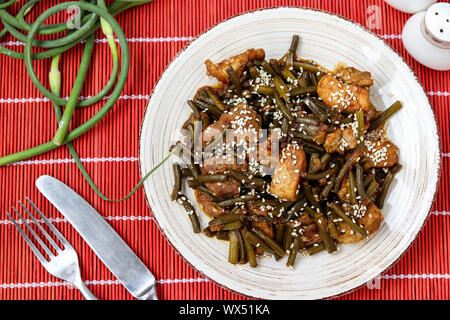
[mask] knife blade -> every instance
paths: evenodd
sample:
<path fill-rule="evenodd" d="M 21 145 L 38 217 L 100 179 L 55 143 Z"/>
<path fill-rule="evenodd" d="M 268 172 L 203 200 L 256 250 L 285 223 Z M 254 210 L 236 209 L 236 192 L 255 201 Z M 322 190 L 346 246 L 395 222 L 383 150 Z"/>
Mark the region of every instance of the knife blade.
<path fill-rule="evenodd" d="M 154 276 L 118 234 L 95 209 L 78 194 L 62 182 L 50 176 L 45 175 L 40 177 L 36 180 L 36 185 L 38 189 L 58 210 L 74 227 L 95 253 L 114 275 L 136 299 L 143 300 L 157 300 L 155 282 Z"/>

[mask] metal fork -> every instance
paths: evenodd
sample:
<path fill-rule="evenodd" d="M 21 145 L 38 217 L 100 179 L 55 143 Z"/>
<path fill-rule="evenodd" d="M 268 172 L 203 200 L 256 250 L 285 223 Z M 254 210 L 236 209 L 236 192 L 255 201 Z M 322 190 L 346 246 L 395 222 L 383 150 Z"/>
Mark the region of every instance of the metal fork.
<path fill-rule="evenodd" d="M 97 300 L 97 297 L 87 288 L 82 280 L 77 254 L 75 250 L 63 236 L 51 223 L 29 198 L 27 196 L 26 199 L 37 212 L 49 228 L 56 236 L 63 245 L 64 249 L 61 249 L 35 218 L 27 208 L 19 200 L 19 203 L 28 214 L 57 252 L 56 255 L 48 248 L 14 206 L 12 206 L 13 211 L 18 215 L 20 219 L 41 246 L 48 256 L 49 260 L 46 259 L 39 250 L 25 233 L 14 218 L 7 212 L 6 213 L 14 225 L 35 254 L 38 259 L 47 271 L 54 276 L 64 280 L 72 284 L 80 290 L 80 291 L 87 300 Z"/>

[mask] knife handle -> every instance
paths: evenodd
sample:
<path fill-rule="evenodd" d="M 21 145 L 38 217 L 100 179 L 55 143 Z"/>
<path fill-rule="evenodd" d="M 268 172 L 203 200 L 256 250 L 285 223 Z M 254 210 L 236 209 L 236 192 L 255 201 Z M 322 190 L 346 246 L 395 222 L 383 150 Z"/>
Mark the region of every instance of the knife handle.
<path fill-rule="evenodd" d="M 158 297 L 157 297 L 155 285 L 153 285 L 150 290 L 146 293 L 140 296 L 136 297 L 137 300 L 158 300 Z"/>

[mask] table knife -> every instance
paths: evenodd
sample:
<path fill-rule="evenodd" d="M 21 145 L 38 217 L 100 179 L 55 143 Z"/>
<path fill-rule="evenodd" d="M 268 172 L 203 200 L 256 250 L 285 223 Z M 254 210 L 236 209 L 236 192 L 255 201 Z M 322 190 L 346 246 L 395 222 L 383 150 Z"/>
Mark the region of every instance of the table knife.
<path fill-rule="evenodd" d="M 74 227 L 95 253 L 114 275 L 136 299 L 143 300 L 157 300 L 154 276 L 117 233 L 95 209 L 78 194 L 62 182 L 50 176 L 45 175 L 37 178 L 36 185 L 39 190 L 58 210 Z"/>

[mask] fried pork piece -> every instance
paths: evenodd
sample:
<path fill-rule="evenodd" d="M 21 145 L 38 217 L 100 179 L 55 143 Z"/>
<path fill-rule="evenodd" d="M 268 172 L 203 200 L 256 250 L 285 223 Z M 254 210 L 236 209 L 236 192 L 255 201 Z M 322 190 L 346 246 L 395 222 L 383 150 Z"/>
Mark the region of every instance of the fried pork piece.
<path fill-rule="evenodd" d="M 290 130 L 295 132 L 297 129 L 301 133 L 309 135 L 313 137 L 313 141 L 317 144 L 323 144 L 326 136 L 327 131 L 329 127 L 327 124 L 323 123 L 318 124 L 318 126 L 311 124 L 310 125 L 301 123 L 294 123 L 290 125 Z M 296 116 L 299 118 L 309 119 L 315 121 L 315 117 L 312 115 L 308 115 L 304 110 L 296 111 Z"/>
<path fill-rule="evenodd" d="M 314 223 L 314 219 L 307 214 L 304 214 L 295 220 L 299 221 L 301 224 L 302 225 L 308 225 Z"/>
<path fill-rule="evenodd" d="M 273 211 L 274 207 L 270 205 L 261 205 L 261 204 L 254 201 L 250 201 L 245 204 L 245 211 L 252 215 L 263 216 L 268 216 L 268 213 L 272 211 Z"/>
<path fill-rule="evenodd" d="M 322 240 L 320 236 L 319 231 L 317 224 L 313 223 L 303 227 L 303 233 L 301 237 L 301 239 L 303 242 L 305 246 L 310 246 L 316 243 L 318 243 L 322 242 Z"/>
<path fill-rule="evenodd" d="M 223 173 L 231 169 L 238 171 L 247 171 L 247 166 L 246 162 L 241 164 L 233 163 L 227 163 L 226 159 L 216 157 L 212 157 L 205 160 L 200 168 L 202 174 L 218 174 Z M 221 182 L 209 182 L 204 184 L 209 190 L 213 192 L 215 196 L 220 197 L 224 197 L 235 196 L 239 195 L 240 191 L 240 183 L 239 183 L 232 179 L 227 180 L 229 181 Z"/>
<path fill-rule="evenodd" d="M 372 120 L 376 115 L 369 98 L 369 89 L 355 85 L 348 85 L 327 73 L 319 82 L 317 92 L 319 96 L 326 105 L 334 110 L 335 112 L 347 114 L 354 113 L 361 110 L 365 113 L 367 119 Z"/>
<path fill-rule="evenodd" d="M 202 174 L 219 174 L 232 169 L 232 170 L 244 172 L 247 171 L 248 167 L 246 162 L 236 163 L 236 161 L 232 161 L 228 162 L 227 159 L 220 157 L 213 156 L 213 157 L 204 160 L 200 169 Z"/>
<path fill-rule="evenodd" d="M 253 221 L 252 224 L 253 226 L 258 228 L 262 230 L 265 234 L 272 238 L 274 237 L 274 234 L 273 227 L 272 223 L 259 221 Z"/>
<path fill-rule="evenodd" d="M 222 144 L 233 141 L 238 144 L 247 144 L 249 153 L 251 148 L 256 148 L 259 135 L 260 124 L 261 120 L 259 115 L 250 107 L 241 102 L 231 109 L 228 113 L 224 113 L 217 121 L 206 128 L 202 133 L 202 140 L 203 146 L 209 141 L 213 141 L 215 137 L 219 137 L 224 128 L 228 126 L 229 130 Z M 225 158 L 213 157 L 204 161 L 201 168 L 203 174 L 223 173 L 230 169 L 241 171 L 247 171 L 247 164 L 245 160 L 237 162 L 235 158 Z M 213 192 L 217 197 L 228 196 L 234 196 L 239 195 L 240 189 L 240 183 L 230 179 L 229 181 L 223 182 L 219 182 L 205 183 L 205 186 Z"/>
<path fill-rule="evenodd" d="M 297 199 L 298 193 L 298 189 L 301 179 L 301 175 L 306 171 L 306 156 L 302 146 L 292 143 L 283 148 L 281 155 L 270 186 L 270 192 L 274 195 L 283 200 L 293 201 Z"/>
<path fill-rule="evenodd" d="M 260 133 L 261 123 L 261 116 L 256 112 L 249 106 L 244 103 L 240 103 L 229 110 L 227 119 L 225 119 L 225 123 L 228 124 L 233 131 L 234 136 L 234 140 L 237 144 L 241 144 L 245 142 L 257 145 Z"/>
<path fill-rule="evenodd" d="M 338 196 L 341 202 L 344 203 L 348 203 L 349 201 L 349 189 L 350 191 L 349 184 L 349 177 L 348 175 L 344 177 L 341 184 L 340 189 L 338 192 Z"/>
<path fill-rule="evenodd" d="M 369 202 L 366 208 L 362 207 L 361 206 L 359 210 L 362 217 L 356 218 L 356 222 L 361 225 L 370 235 L 376 233 L 379 229 L 382 222 L 384 218 L 381 212 L 373 202 Z M 353 231 L 347 223 L 343 222 L 338 222 L 337 227 L 339 235 L 336 240 L 341 243 L 349 243 L 361 241 L 364 237 L 357 232 Z M 365 210 L 364 216 L 361 212 Z"/>
<path fill-rule="evenodd" d="M 200 191 L 196 191 L 195 194 L 197 202 L 198 203 L 200 208 L 207 214 L 215 217 L 220 216 L 227 212 L 225 209 L 217 205 L 216 203 L 212 202 L 212 201 L 209 195 L 205 193 Z"/>
<path fill-rule="evenodd" d="M 317 144 L 324 144 L 327 135 L 326 131 L 328 130 L 328 125 L 321 123 L 316 133 L 313 137 L 313 141 Z"/>
<path fill-rule="evenodd" d="M 268 167 L 274 170 L 278 163 L 278 149 L 272 150 L 273 145 L 274 147 L 279 148 L 278 142 L 281 137 L 281 132 L 278 130 L 274 130 L 269 134 L 266 139 L 258 143 L 257 148 L 249 151 L 248 154 L 248 158 L 250 163 L 259 163 Z"/>
<path fill-rule="evenodd" d="M 372 140 L 366 139 L 364 142 L 363 154 L 368 160 L 367 167 L 372 168 L 382 168 L 389 167 L 393 166 L 398 163 L 398 147 L 394 143 L 387 139 L 376 140 Z"/>
<path fill-rule="evenodd" d="M 229 117 L 225 112 L 217 121 L 211 124 L 202 131 L 201 137 L 202 147 L 204 147 L 209 143 L 213 141 L 216 137 L 218 138 L 220 137 L 222 132 L 230 121 Z M 227 142 L 224 139 L 223 143 Z"/>
<path fill-rule="evenodd" d="M 357 147 L 357 139 L 354 135 L 351 127 L 347 127 L 342 130 L 341 128 L 336 129 L 333 133 L 327 134 L 326 139 L 325 137 L 324 147 L 327 153 L 332 153 L 337 152 L 343 155 L 347 150 L 351 150 Z"/>
<path fill-rule="evenodd" d="M 341 79 L 344 83 L 349 84 L 356 85 L 362 87 L 369 87 L 373 85 L 373 80 L 371 77 L 371 73 L 366 71 L 361 71 L 353 67 L 345 67 L 337 69 L 334 73 L 335 75 Z"/>
<path fill-rule="evenodd" d="M 220 197 L 227 197 L 238 196 L 240 193 L 240 184 L 234 180 L 230 179 L 230 180 L 223 182 L 209 182 L 205 183 L 205 186 L 211 191 L 212 191 L 215 196 Z"/>
<path fill-rule="evenodd" d="M 228 126 L 227 136 L 223 142 L 230 142 L 233 140 L 237 143 L 250 142 L 256 145 L 259 137 L 259 131 L 261 127 L 261 116 L 250 107 L 244 103 L 239 103 L 227 112 L 222 114 L 220 118 L 215 122 L 207 127 L 202 133 L 202 140 L 203 146 L 209 142 L 214 140 L 214 138 L 219 136 L 226 126 Z"/>
<path fill-rule="evenodd" d="M 252 48 L 240 54 L 234 56 L 217 64 L 214 63 L 209 59 L 205 61 L 205 63 L 207 70 L 207 75 L 211 75 L 217 78 L 221 83 L 228 84 L 229 80 L 226 70 L 231 66 L 237 75 L 239 77 L 243 72 L 248 62 L 254 60 L 263 60 L 265 57 L 265 51 L 262 49 L 254 49 Z"/>

